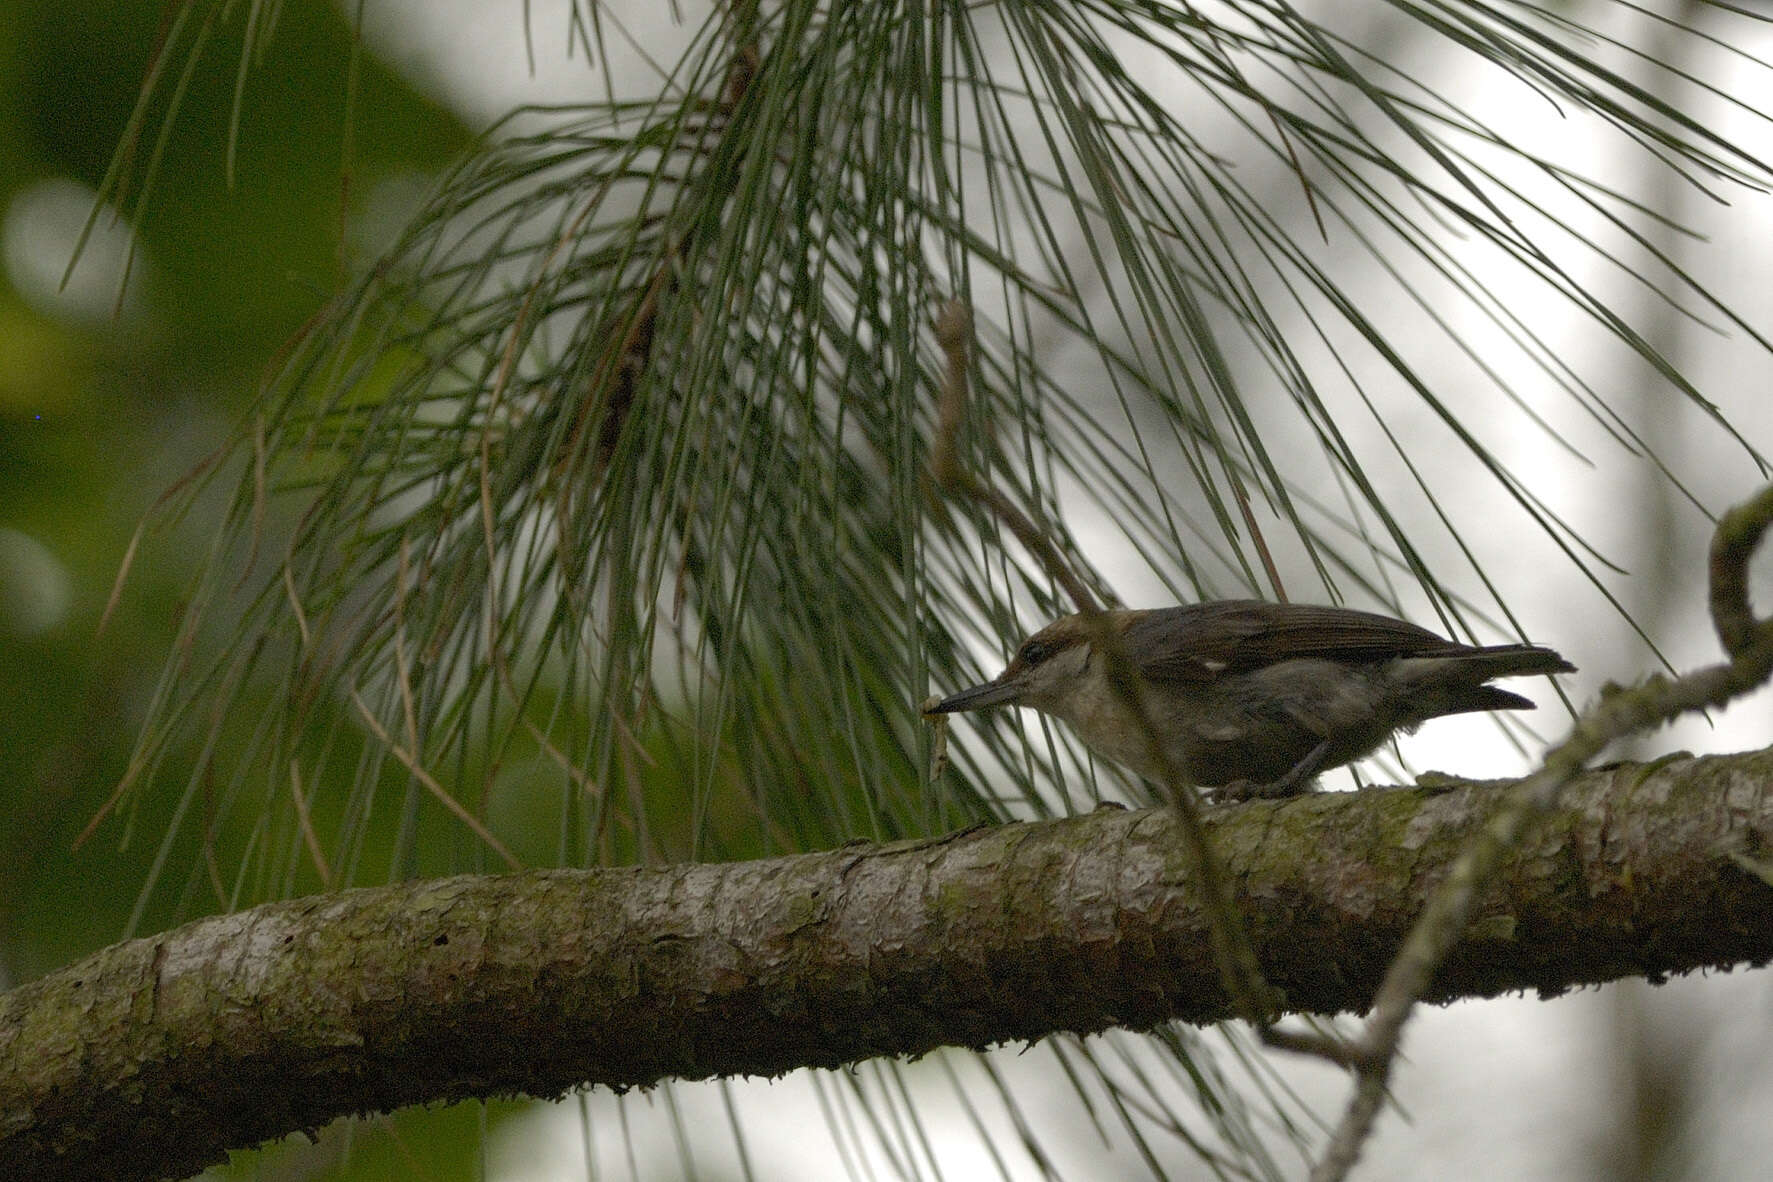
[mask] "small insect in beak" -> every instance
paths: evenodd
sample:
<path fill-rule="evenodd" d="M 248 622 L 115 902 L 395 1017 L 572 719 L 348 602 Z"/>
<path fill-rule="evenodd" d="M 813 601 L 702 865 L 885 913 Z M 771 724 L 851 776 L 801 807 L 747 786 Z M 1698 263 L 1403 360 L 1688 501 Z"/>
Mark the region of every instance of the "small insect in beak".
<path fill-rule="evenodd" d="M 924 709 L 926 714 L 944 714 L 979 709 L 997 705 L 1013 703 L 1021 696 L 1022 687 L 1018 682 L 997 679 L 959 692 Z"/>

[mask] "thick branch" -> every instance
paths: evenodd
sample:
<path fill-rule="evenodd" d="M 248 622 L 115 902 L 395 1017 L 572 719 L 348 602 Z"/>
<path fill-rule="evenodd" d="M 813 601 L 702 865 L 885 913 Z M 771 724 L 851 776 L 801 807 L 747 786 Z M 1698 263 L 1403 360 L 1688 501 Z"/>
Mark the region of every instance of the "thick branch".
<path fill-rule="evenodd" d="M 485 1094 L 553 1095 L 582 1083 L 637 1086 L 667 1078 L 761 1073 L 1120 1026 L 1224 1019 L 1229 1011 L 1169 812 L 1155 809 L 969 831 L 947 838 L 736 864 L 455 878 L 271 904 L 116 946 L 0 998 L 0 1178 L 141 1178 L 190 1173 L 236 1148 L 350 1113 Z M 1551 992 L 1628 975 L 1648 977 L 1773 958 L 1773 890 L 1739 863 L 1764 858 L 1773 827 L 1773 752 L 1592 771 L 1507 860 L 1428 993 L 1436 1000 L 1530 988 Z M 1223 808 L 1206 815 L 1266 976 L 1294 1011 L 1331 1013 L 1365 1006 L 1427 893 L 1496 798 L 1495 784 L 1328 795 Z"/>

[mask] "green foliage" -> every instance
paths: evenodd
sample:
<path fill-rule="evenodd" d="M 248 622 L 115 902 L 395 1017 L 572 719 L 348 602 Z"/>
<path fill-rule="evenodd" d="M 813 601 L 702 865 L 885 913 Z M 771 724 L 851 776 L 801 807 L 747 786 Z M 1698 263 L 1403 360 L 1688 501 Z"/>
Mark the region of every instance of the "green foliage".
<path fill-rule="evenodd" d="M 76 853 L 73 842 L 124 774 L 158 667 L 172 642 L 202 539 L 215 525 L 201 516 L 149 533 L 133 576 L 97 645 L 98 625 L 132 533 L 155 501 L 250 405 L 272 355 L 318 308 L 352 250 L 339 236 L 385 179 L 440 166 L 468 142 L 460 123 L 374 59 L 358 58 L 356 114 L 344 102 L 351 32 L 330 5 L 293 5 L 280 21 L 242 97 L 251 107 L 228 182 L 231 73 L 195 72 L 179 120 L 133 141 L 124 132 L 154 51 L 181 52 L 156 38 L 165 4 L 15 3 L 0 13 L 0 214 L 14 216 L 27 196 L 51 185 L 99 187 L 112 155 L 139 171 L 148 144 L 162 147 L 161 182 L 146 199 L 136 170 L 124 195 L 137 254 L 123 316 L 78 316 L 0 283 L 0 526 L 21 532 L 48 554 L 69 598 L 47 632 L 22 636 L 0 606 L 0 745 L 11 773 L 0 787 L 0 978 L 26 980 L 120 936 L 175 812 L 177 798 L 144 800 L 133 831 L 114 825 Z M 152 926 L 227 904 L 209 885 L 222 866 L 203 857 L 202 806 L 170 856 L 180 884 L 154 905 Z M 85 257 L 72 269 L 75 287 L 107 275 L 104 259 Z M 238 23 L 217 29 L 211 52 L 241 52 Z M 33 244 L 66 266 L 72 240 Z M 119 237 L 112 208 L 99 214 L 98 231 Z M 352 151 L 341 151 L 348 122 L 358 129 Z M 187 770 L 195 752 L 186 750 L 172 764 Z"/>

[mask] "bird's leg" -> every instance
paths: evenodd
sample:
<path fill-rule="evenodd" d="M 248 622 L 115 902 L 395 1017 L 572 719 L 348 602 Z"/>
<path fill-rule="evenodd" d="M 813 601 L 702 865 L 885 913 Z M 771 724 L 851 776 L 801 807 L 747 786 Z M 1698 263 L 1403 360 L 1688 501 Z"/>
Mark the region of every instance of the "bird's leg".
<path fill-rule="evenodd" d="M 1239 801 L 1253 799 L 1278 799 L 1301 794 L 1329 752 L 1330 740 L 1326 736 L 1309 753 L 1278 779 L 1265 783 L 1260 783 L 1242 779 L 1233 781 L 1215 790 L 1212 796 L 1219 801 Z"/>

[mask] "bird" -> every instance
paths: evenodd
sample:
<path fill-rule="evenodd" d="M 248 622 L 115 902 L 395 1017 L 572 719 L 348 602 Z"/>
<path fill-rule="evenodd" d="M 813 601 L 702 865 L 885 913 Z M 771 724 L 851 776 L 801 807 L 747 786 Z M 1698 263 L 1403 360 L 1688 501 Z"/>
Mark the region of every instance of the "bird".
<path fill-rule="evenodd" d="M 1370 755 L 1398 731 L 1411 732 L 1428 719 L 1461 713 L 1534 708 L 1532 700 L 1487 683 L 1496 678 L 1576 672 L 1556 650 L 1532 644 L 1466 645 L 1400 619 L 1345 607 L 1247 600 L 1223 600 L 1145 610 L 1110 610 L 1093 620 L 1081 614 L 1066 615 L 1028 637 L 999 676 L 934 703 L 925 713 L 947 714 L 1002 705 L 1024 706 L 1065 721 L 1091 752 L 1161 785 L 1166 776 L 1146 734 L 1112 683 L 1098 644 L 1098 628 L 1111 629 L 1143 683 L 1143 701 L 1171 765 L 1186 783 L 1224 798 L 1287 797 L 1310 789 L 1316 775 Z"/>

